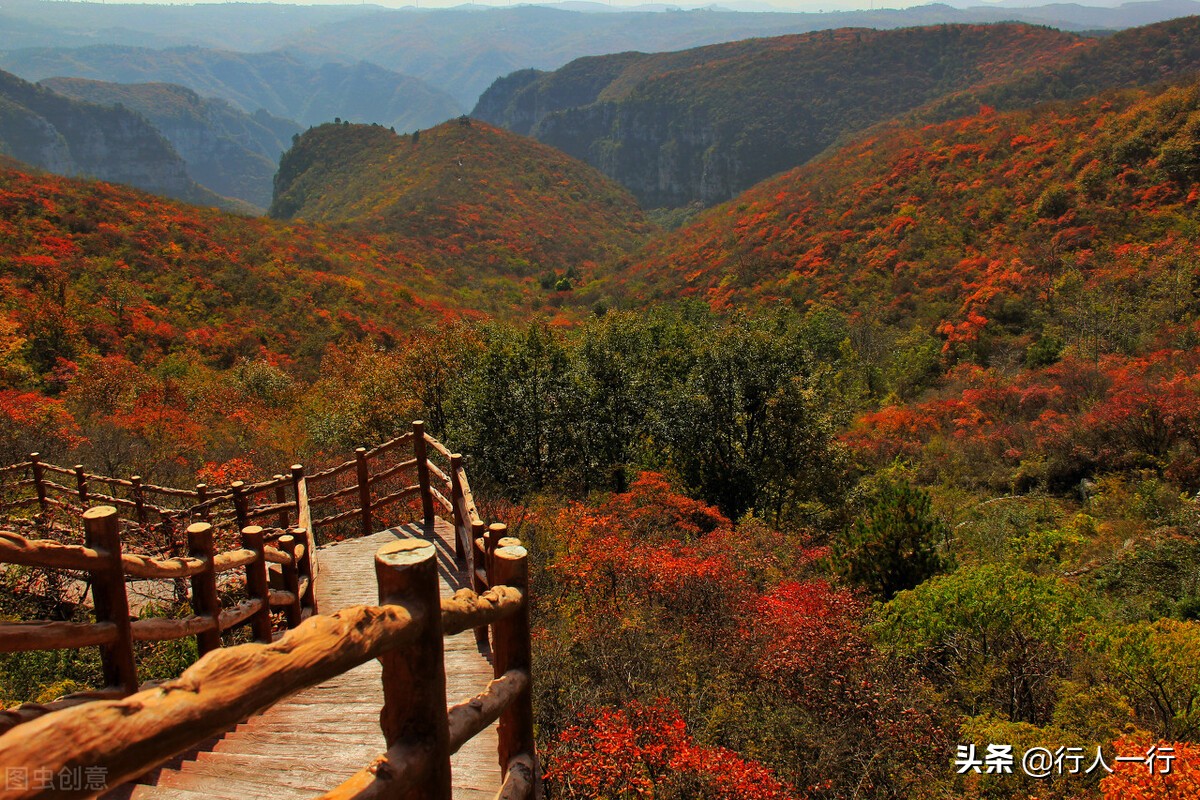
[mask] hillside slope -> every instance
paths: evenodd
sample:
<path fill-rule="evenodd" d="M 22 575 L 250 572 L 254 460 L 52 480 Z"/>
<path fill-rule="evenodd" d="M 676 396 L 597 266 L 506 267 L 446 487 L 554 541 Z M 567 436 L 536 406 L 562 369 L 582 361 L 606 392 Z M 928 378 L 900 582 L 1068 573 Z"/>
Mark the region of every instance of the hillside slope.
<path fill-rule="evenodd" d="M 173 354 L 186 354 L 190 362 L 225 368 L 241 357 L 266 357 L 312 369 L 326 344 L 342 337 L 393 337 L 409 326 L 441 316 L 435 297 L 448 295 L 446 287 L 423 270 L 407 269 L 397 262 L 387 242 L 375 237 L 355 237 L 184 205 L 106 183 L 75 180 L 30 171 L 12 162 L 0 162 L 0 325 L 18 344 L 4 352 L 23 379 L 12 382 L 41 385 L 61 363 L 114 354 L 150 366 Z"/>
<path fill-rule="evenodd" d="M 1041 339 L 1074 346 L 1083 353 L 1136 352 L 1188 338 L 1197 312 L 1191 263 L 1200 194 L 1200 86 L 1185 84 L 1148 92 L 1132 90 L 1072 104 L 1002 114 L 985 107 L 972 117 L 928 127 L 887 126 L 821 160 L 763 183 L 650 246 L 622 277 L 627 291 L 642 299 L 683 295 L 703 298 L 715 306 L 786 301 L 794 305 L 828 304 L 889 323 L 936 329 L 947 349 L 986 362 L 1004 352 L 1020 354 Z"/>
<path fill-rule="evenodd" d="M 106 107 L 78 101 L 29 83 L 7 73 L 0 72 L 0 152 L 34 166 L 65 175 L 88 175 L 200 204 L 230 206 L 231 202 L 197 185 L 188 174 L 185 163 L 163 136 L 141 116 L 121 107 Z"/>
<path fill-rule="evenodd" d="M 1013 110 L 1052 100 L 1081 100 L 1111 89 L 1132 88 L 1187 78 L 1200 72 L 1200 16 L 1191 16 L 1118 32 L 1108 37 L 1087 40 L 1057 63 L 1043 64 L 1025 73 L 949 95 L 915 112 L 912 119 L 927 122 L 944 121 L 976 110 L 981 103 L 1003 110 Z"/>
<path fill-rule="evenodd" d="M 498 82 L 481 97 L 475 113 L 484 119 L 538 139 L 588 162 L 633 191 L 646 207 L 717 203 L 769 176 L 807 161 L 841 137 L 905 112 L 948 93 L 1006 77 L 1044 63 L 1058 63 L 1082 43 L 1077 37 L 1048 29 L 1008 24 L 992 26 L 944 26 L 883 32 L 851 29 L 747 41 L 654 55 L 624 54 L 579 60 L 553 73 L 538 76 L 527 72 Z"/>
<path fill-rule="evenodd" d="M 261 109 L 308 126 L 330 121 L 336 117 L 408 130 L 435 124 L 462 113 L 458 104 L 447 94 L 421 80 L 363 62 L 351 64 L 318 62 L 314 64 L 290 52 L 245 53 L 190 47 L 157 50 L 145 48 L 96 45 L 84 48 L 48 48 L 11 51 L 0 55 L 0 66 L 33 81 L 62 76 L 121 83 L 171 83 L 188 87 L 204 97 L 221 97 L 251 114 Z"/>
<path fill-rule="evenodd" d="M 221 195 L 238 198 L 264 209 L 270 204 L 272 184 L 279 157 L 290 145 L 290 138 L 301 130 L 297 123 L 273 116 L 262 110 L 251 116 L 223 100 L 203 98 L 186 87 L 169 84 L 118 84 L 75 78 L 51 78 L 40 84 L 66 96 L 101 105 L 122 105 L 141 114 L 170 142 L 186 163 L 190 174 L 197 181 Z"/>
<path fill-rule="evenodd" d="M 308 131 L 281 160 L 270 214 L 276 218 L 350 224 L 362 230 L 387 231 L 487 272 L 525 276 L 547 271 L 590 270 L 635 248 L 650 231 L 632 196 L 594 170 L 544 145 L 466 118 L 404 137 L 377 126 L 327 125 Z"/>

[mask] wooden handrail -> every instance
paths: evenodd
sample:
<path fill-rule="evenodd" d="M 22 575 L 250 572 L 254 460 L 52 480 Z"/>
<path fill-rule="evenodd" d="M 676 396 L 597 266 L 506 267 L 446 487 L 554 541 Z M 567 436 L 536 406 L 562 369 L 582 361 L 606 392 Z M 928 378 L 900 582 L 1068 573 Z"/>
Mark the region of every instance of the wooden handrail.
<path fill-rule="evenodd" d="M 7 532 L 0 532 L 0 562 L 45 568 L 80 569 L 89 569 L 101 562 L 104 556 L 96 550 L 77 545 L 68 545 L 48 540 L 30 540 L 18 534 Z"/>
<path fill-rule="evenodd" d="M 405 786 L 420 786 L 425 796 L 449 798 L 449 757 L 474 735 L 499 719 L 503 797 L 525 797 L 539 792 L 532 728 L 527 553 L 502 525 L 485 526 L 478 513 L 461 457 L 425 433 L 419 421 L 412 431 L 374 448 L 359 448 L 354 460 L 315 475 L 330 479 L 355 467 L 355 483 L 314 498 L 317 503 L 356 498 L 359 505 L 316 521 L 317 525 L 358 515 L 369 532 L 373 513 L 403 498 L 421 496 L 423 521 L 431 527 L 435 500 L 453 513 L 457 556 L 466 559 L 476 587 L 439 601 L 435 548 L 424 539 L 401 539 L 375 556 L 381 605 L 345 609 L 330 617 L 317 616 L 315 589 L 318 574 L 312 510 L 304 468 L 294 464 L 288 476 L 248 485 L 237 481 L 227 489 L 172 490 L 158 486 L 43 464 L 35 453 L 26 463 L 0 468 L 0 474 L 32 469 L 33 477 L 7 484 L 34 488 L 34 495 L 16 502 L 48 505 L 47 489 L 84 503 L 110 497 L 92 492 L 89 480 L 131 490 L 131 496 L 85 512 L 86 545 L 70 545 L 0 531 L 0 562 L 90 572 L 98 620 L 92 624 L 32 622 L 0 625 L 0 651 L 99 646 L 109 688 L 58 703 L 0 712 L 0 763 L 50 769 L 83 762 L 106 770 L 110 785 L 141 773 L 288 695 L 378 656 L 383 661 L 385 753 L 326 797 L 393 796 Z M 187 526 L 189 554 L 166 559 L 123 552 L 114 504 L 133 509 L 140 517 L 219 519 L 236 515 L 240 522 L 278 512 L 283 533 L 242 524 L 241 548 L 216 553 L 211 521 Z M 495 678 L 476 696 L 446 708 L 442 638 L 474 628 L 485 643 L 491 630 Z M 129 619 L 124 577 L 191 579 L 194 615 L 184 619 Z M 138 693 L 133 642 L 161 641 L 196 636 L 203 656 L 178 679 Z M 244 568 L 248 598 L 233 608 L 222 608 L 216 589 L 217 574 Z M 257 643 L 221 649 L 221 632 L 252 622 Z M 374 497 L 372 487 L 415 467 L 417 484 Z M 187 509 L 164 509 L 145 501 L 146 492 L 198 500 Z M 272 644 L 271 607 L 284 607 L 290 631 Z M 386 459 L 375 471 L 373 460 L 412 442 L 412 459 Z M 267 570 L 271 563 L 281 566 L 284 590 L 270 589 Z M 45 472 L 75 476 L 76 489 L 44 480 Z M 450 459 L 448 473 L 429 461 L 428 449 Z M 275 501 L 251 507 L 251 495 L 273 491 Z M 431 475 L 446 483 L 449 497 L 431 485 Z M 287 528 L 291 509 L 296 510 L 296 527 Z M 284 497 L 290 484 L 295 500 Z"/>
<path fill-rule="evenodd" d="M 400 604 L 382 607 L 356 606 L 329 616 L 314 616 L 273 644 L 246 644 L 211 652 L 183 673 L 179 679 L 117 701 L 96 701 L 39 717 L 0 736 L 0 764 L 52 769 L 55 774 L 69 765 L 86 764 L 104 769 L 112 785 L 141 774 L 184 749 L 219 733 L 296 691 L 312 686 L 413 640 L 424 618 Z"/>

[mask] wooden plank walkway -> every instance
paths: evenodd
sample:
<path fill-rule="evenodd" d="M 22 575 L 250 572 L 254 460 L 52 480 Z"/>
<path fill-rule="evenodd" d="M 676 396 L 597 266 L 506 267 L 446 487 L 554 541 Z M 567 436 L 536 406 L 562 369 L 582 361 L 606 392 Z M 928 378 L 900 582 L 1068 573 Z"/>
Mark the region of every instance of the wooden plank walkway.
<path fill-rule="evenodd" d="M 379 661 L 372 661 L 327 682 L 294 695 L 241 725 L 201 750 L 185 754 L 158 771 L 155 785 L 140 785 L 111 793 L 111 797 L 199 800 L 203 797 L 235 800 L 309 798 L 337 786 L 384 751 L 385 745 L 379 726 L 382 692 Z M 431 538 L 423 526 L 412 524 L 322 547 L 319 551 L 318 607 L 322 613 L 331 613 L 346 606 L 378 603 L 373 556 L 383 544 L 405 537 Z M 455 800 L 491 800 L 501 786 L 496 725 L 471 739 L 451 761 Z M 487 656 L 478 649 L 472 631 L 444 639 L 448 697 L 451 704 L 479 693 L 494 676 Z M 470 582 L 454 561 L 454 526 L 438 519 L 435 528 L 442 596 L 446 598 Z"/>

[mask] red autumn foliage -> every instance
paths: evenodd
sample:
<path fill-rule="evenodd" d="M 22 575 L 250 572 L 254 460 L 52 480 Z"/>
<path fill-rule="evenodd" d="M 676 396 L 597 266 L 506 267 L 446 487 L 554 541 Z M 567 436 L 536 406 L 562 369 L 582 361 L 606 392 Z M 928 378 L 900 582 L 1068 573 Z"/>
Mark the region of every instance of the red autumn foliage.
<path fill-rule="evenodd" d="M 924 452 L 933 468 L 952 463 L 963 479 L 1008 486 L 1021 473 L 1063 487 L 1099 470 L 1153 469 L 1185 485 L 1200 480 L 1200 351 L 1161 350 L 1138 357 L 1111 355 L 1094 362 L 1069 357 L 1051 366 L 1010 375 L 976 368 L 956 370 L 943 397 L 899 406 L 890 406 L 861 417 L 841 438 L 867 463 L 881 464 L 898 457 L 915 458 Z M 1032 462 L 1042 465 L 1040 475 L 1024 472 Z M 992 472 L 971 474 L 971 467 Z"/>
<path fill-rule="evenodd" d="M 621 709 L 601 709 L 585 721 L 562 732 L 548 753 L 546 777 L 561 798 L 587 798 L 608 797 L 617 800 L 700 797 L 716 800 L 785 800 L 799 796 L 795 790 L 775 778 L 769 770 L 724 748 L 700 746 L 688 735 L 683 717 L 667 699 L 646 703 L 633 702 Z"/>
<path fill-rule="evenodd" d="M 1176 800 L 1200 797 L 1200 750 L 1194 742 L 1148 743 L 1143 741 L 1119 740 L 1113 744 L 1119 756 L 1139 757 L 1148 762 L 1128 761 L 1111 764 L 1114 771 L 1102 780 L 1100 786 L 1103 800 Z M 1168 751 L 1150 749 L 1170 748 L 1171 761 L 1163 759 Z M 1162 772 L 1169 763 L 1170 772 Z M 1151 751 L 1157 754 L 1146 757 Z"/>

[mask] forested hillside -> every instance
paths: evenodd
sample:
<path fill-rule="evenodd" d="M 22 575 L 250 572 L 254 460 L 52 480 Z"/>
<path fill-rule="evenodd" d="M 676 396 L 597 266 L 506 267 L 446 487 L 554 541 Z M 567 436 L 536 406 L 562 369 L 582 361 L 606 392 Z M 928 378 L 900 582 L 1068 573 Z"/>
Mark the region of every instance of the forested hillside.
<path fill-rule="evenodd" d="M 1200 17 L 1192 16 L 1165 22 L 1133 28 L 1088 41 L 1057 63 L 1040 65 L 1027 73 L 952 94 L 914 112 L 911 118 L 925 122 L 940 121 L 969 114 L 982 104 L 1005 110 L 1024 108 L 1043 102 L 1055 100 L 1081 100 L 1112 89 L 1148 86 L 1163 82 L 1188 78 L 1200 71 Z"/>
<path fill-rule="evenodd" d="M 464 117 L 440 126 L 402 136 L 378 126 L 326 125 L 307 132 L 281 160 L 270 214 L 277 218 L 348 224 L 359 230 L 386 231 L 415 244 L 419 251 L 438 250 L 444 258 L 464 264 L 463 281 L 476 274 L 503 273 L 523 278 L 538 274 L 554 285 L 570 270 L 574 281 L 595 279 L 599 264 L 607 264 L 646 238 L 650 230 L 632 196 L 594 170 L 547 146 Z"/>
<path fill-rule="evenodd" d="M 1020 357 L 1035 342 L 1049 336 L 1088 355 L 1114 351 L 1139 352 L 1173 343 L 1193 316 L 1188 255 L 1195 214 L 1194 128 L 1200 112 L 1196 86 L 1185 84 L 1151 92 L 1128 92 L 1071 104 L 1001 114 L 985 106 L 969 117 L 921 129 L 890 124 L 813 164 L 768 181 L 650 246 L 625 275 L 630 290 L 643 297 L 693 295 L 722 308 L 784 299 L 800 307 L 820 303 L 873 316 L 888 323 L 936 327 L 948 351 L 984 365 L 1001 358 Z M 1095 307 L 1119 293 L 1124 310 Z"/>

